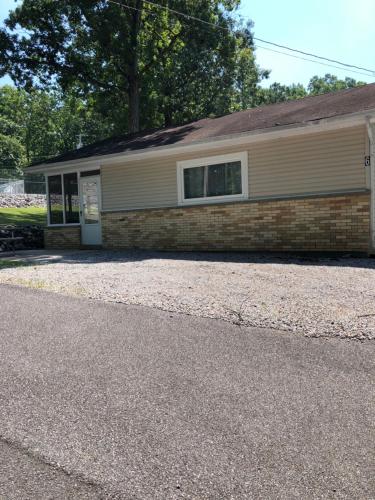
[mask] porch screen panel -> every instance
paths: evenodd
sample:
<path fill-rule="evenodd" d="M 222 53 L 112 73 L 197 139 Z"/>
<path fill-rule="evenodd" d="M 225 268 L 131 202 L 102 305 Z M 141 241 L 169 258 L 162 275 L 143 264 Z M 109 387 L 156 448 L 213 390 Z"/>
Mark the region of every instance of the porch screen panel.
<path fill-rule="evenodd" d="M 54 176 L 48 176 L 48 204 L 49 216 L 50 224 L 63 224 L 63 201 L 62 190 L 61 175 Z"/>
<path fill-rule="evenodd" d="M 77 173 L 70 173 L 68 174 L 64 174 L 64 185 L 65 207 L 65 224 L 74 223 L 79 223 L 79 207 L 78 184 Z"/>

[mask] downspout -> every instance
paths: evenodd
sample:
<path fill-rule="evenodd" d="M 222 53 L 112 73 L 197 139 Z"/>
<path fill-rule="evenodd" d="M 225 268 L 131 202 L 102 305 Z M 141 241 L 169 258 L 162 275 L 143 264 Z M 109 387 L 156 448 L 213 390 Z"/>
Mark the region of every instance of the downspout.
<path fill-rule="evenodd" d="M 367 126 L 367 130 L 369 141 L 370 165 L 370 245 L 369 252 L 371 255 L 375 255 L 375 117 L 367 117 L 366 122 Z"/>

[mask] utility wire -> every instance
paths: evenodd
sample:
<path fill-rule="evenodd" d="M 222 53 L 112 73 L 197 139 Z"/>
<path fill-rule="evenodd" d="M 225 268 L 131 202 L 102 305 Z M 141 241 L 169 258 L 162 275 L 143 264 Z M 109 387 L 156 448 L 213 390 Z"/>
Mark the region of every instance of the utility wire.
<path fill-rule="evenodd" d="M 337 60 L 331 59 L 311 53 L 292 48 L 291 47 L 279 44 L 263 39 L 256 37 L 252 37 L 257 41 L 275 46 L 276 47 L 285 49 L 290 51 L 299 53 L 303 55 L 320 59 L 347 67 L 367 71 L 375 75 L 375 70 L 370 69 L 342 62 Z M 149 0 L 144 0 L 144 2 L 153 6 L 159 8 L 169 11 L 177 15 L 206 24 L 219 29 L 226 31 L 230 31 L 227 27 L 222 27 L 218 25 L 187 14 L 156 3 Z"/>
<path fill-rule="evenodd" d="M 362 67 L 342 62 L 338 60 L 331 59 L 311 53 L 306 52 L 286 46 L 282 45 L 255 37 L 253 38 L 260 42 L 265 43 L 270 45 L 288 50 L 294 52 L 307 56 L 312 57 L 323 60 L 349 68 L 355 68 L 353 69 L 363 70 L 373 74 L 371 75 L 375 77 L 375 70 Z"/>
<path fill-rule="evenodd" d="M 287 56 L 306 61 L 342 70 L 347 67 L 349 72 L 358 74 L 369 77 L 370 76 L 375 76 L 375 70 L 351 64 L 317 55 L 312 53 L 306 52 L 283 45 L 279 44 L 263 39 L 257 37 L 253 37 L 254 40 L 293 52 L 325 61 L 341 65 L 342 67 L 332 65 L 310 59 L 305 58 L 259 45 L 255 46 L 262 49 L 267 50 Z M 208 26 L 227 32 L 231 32 L 230 28 L 223 27 L 202 19 L 156 3 L 149 0 L 144 0 L 144 2 L 160 9 L 163 9 L 172 13 L 190 20 L 196 21 Z M 135 7 L 123 3 L 117 2 L 114 0 L 107 0 L 108 2 L 133 10 L 141 11 Z M 361 70 L 369 73 L 358 72 L 348 68 L 353 68 L 356 70 Z M 147 12 L 154 15 L 151 11 Z"/>
<path fill-rule="evenodd" d="M 257 44 L 255 46 L 256 48 L 276 53 L 297 59 L 310 62 L 321 65 L 327 67 L 338 69 L 343 71 L 344 69 L 342 67 L 310 59 L 300 56 L 284 52 Z M 373 76 L 366 73 L 359 71 L 348 69 L 346 71 L 364 76 Z"/>
<path fill-rule="evenodd" d="M 292 48 L 291 47 L 279 44 L 263 39 L 256 37 L 252 37 L 257 41 L 275 46 L 276 47 L 299 53 L 303 55 L 320 59 L 333 63 L 343 65 L 341 66 L 349 67 L 370 72 L 371 73 L 375 74 L 375 70 L 370 69 L 346 63 L 337 60 L 331 59 L 311 53 Z M 225 31 L 230 31 L 228 28 L 219 26 L 219 25 L 201 19 L 169 8 L 169 7 L 158 4 L 149 0 L 144 0 L 145 3 L 149 4 L 162 9 L 167 10 L 177 15 L 200 22 Z"/>

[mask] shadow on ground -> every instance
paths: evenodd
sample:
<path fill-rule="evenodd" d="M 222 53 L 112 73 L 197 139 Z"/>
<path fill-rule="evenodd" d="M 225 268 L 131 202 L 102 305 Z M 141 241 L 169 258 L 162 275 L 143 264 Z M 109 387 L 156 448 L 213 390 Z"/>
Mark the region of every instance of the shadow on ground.
<path fill-rule="evenodd" d="M 275 253 L 269 252 L 184 252 L 160 251 L 132 250 L 124 251 L 88 250 L 54 251 L 36 250 L 30 251 L 19 251 L 14 255 L 0 254 L 1 269 L 15 266 L 3 264 L 6 260 L 12 262 L 16 261 L 34 265 L 42 265 L 58 263 L 71 264 L 95 264 L 109 262 L 127 263 L 132 262 L 140 262 L 150 260 L 167 260 L 201 262 L 232 263 L 297 265 L 306 266 L 349 267 L 369 269 L 375 269 L 375 258 L 357 256 L 349 254 L 314 254 Z"/>

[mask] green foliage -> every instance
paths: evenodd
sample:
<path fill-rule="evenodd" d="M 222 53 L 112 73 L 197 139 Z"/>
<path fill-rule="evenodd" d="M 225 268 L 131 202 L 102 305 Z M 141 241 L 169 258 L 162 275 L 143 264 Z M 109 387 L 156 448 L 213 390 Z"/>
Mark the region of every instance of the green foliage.
<path fill-rule="evenodd" d="M 25 162 L 25 153 L 24 148 L 17 138 L 11 136 L 5 135 L 0 133 L 0 164 L 2 169 L 12 171 L 16 173 L 21 172 L 22 166 Z"/>
<path fill-rule="evenodd" d="M 308 93 L 302 84 L 283 85 L 279 83 L 274 83 L 268 88 L 260 89 L 258 93 L 258 98 L 262 104 L 271 104 L 285 101 L 293 99 L 298 99 L 306 96 Z"/>
<path fill-rule="evenodd" d="M 274 83 L 267 88 L 259 88 L 257 95 L 257 100 L 259 104 L 270 104 L 295 99 L 299 99 L 311 95 L 316 95 L 351 88 L 365 84 L 365 82 L 357 81 L 352 78 L 346 78 L 342 80 L 331 74 L 327 74 L 323 77 L 315 76 L 311 78 L 306 88 L 301 84 L 283 85 L 279 83 Z"/>
<path fill-rule="evenodd" d="M 82 143 L 86 144 L 105 137 L 111 133 L 110 126 L 106 126 L 105 121 L 91 110 L 90 104 L 71 94 L 63 95 L 57 91 L 48 93 L 40 90 L 34 90 L 27 94 L 26 108 L 25 137 L 28 163 L 39 161 L 49 157 L 55 156 L 62 152 L 76 148 L 81 135 Z"/>
<path fill-rule="evenodd" d="M 20 173 L 22 167 L 25 163 L 26 159 L 26 153 L 22 138 L 22 132 L 20 124 L 22 120 L 23 115 L 20 111 L 20 93 L 9 86 L 0 87 L 0 168 L 5 172 Z"/>
<path fill-rule="evenodd" d="M 343 80 L 337 79 L 339 78 L 331 74 L 327 74 L 323 77 L 314 76 L 310 81 L 307 88 L 309 92 L 309 94 L 314 95 L 351 88 L 365 84 L 365 82 L 357 81 L 355 79 L 347 77 Z"/>
<path fill-rule="evenodd" d="M 9 119 L 8 117 L 0 115 L 0 134 L 7 136 L 20 137 L 22 134 L 20 125 Z"/>
<path fill-rule="evenodd" d="M 0 76 L 6 73 L 12 77 L 18 88 L 7 86 L 0 88 L 0 167 L 19 172 L 25 165 L 52 157 L 76 147 L 80 137 L 84 145 L 111 136 L 145 129 L 176 125 L 207 117 L 212 117 L 263 104 L 270 104 L 355 86 L 363 83 L 350 78 L 341 80 L 329 73 L 323 77 L 313 76 L 306 89 L 302 84 L 284 85 L 275 82 L 268 88 L 260 88 L 260 82 L 269 76 L 269 71 L 262 70 L 256 63 L 251 22 L 244 24 L 236 20 L 235 14 L 241 0 L 158 0 L 162 6 L 169 6 L 169 11 L 142 0 L 127 0 L 123 6 L 103 0 L 24 0 L 9 15 L 4 28 L 0 28 Z M 173 9 L 215 24 L 218 28 L 176 15 Z"/>
<path fill-rule="evenodd" d="M 128 0 L 124 7 L 101 0 L 67 0 L 61 3 L 49 0 L 25 0 L 8 17 L 5 30 L 0 31 L 0 48 L 4 47 L 0 56 L 0 68 L 11 75 L 18 85 L 27 88 L 37 85 L 48 89 L 54 83 L 64 90 L 82 96 L 94 104 L 94 110 L 113 124 L 113 132 L 118 133 L 159 126 L 177 124 L 207 116 L 224 114 L 252 103 L 253 92 L 260 80 L 267 75 L 255 65 L 251 25 L 244 26 L 235 21 L 233 13 L 239 4 L 239 0 L 184 0 L 159 0 L 159 3 L 217 25 L 218 29 L 184 18 L 140 0 Z"/>
<path fill-rule="evenodd" d="M 91 103 L 71 94 L 64 95 L 57 91 L 50 92 L 34 89 L 29 92 L 9 86 L 2 86 L 0 90 L 0 170 L 9 171 L 9 176 L 17 175 L 25 165 L 57 155 L 65 151 L 76 148 L 80 135 L 84 145 L 112 134 L 112 126 L 105 121 L 98 113 L 94 111 Z"/>

